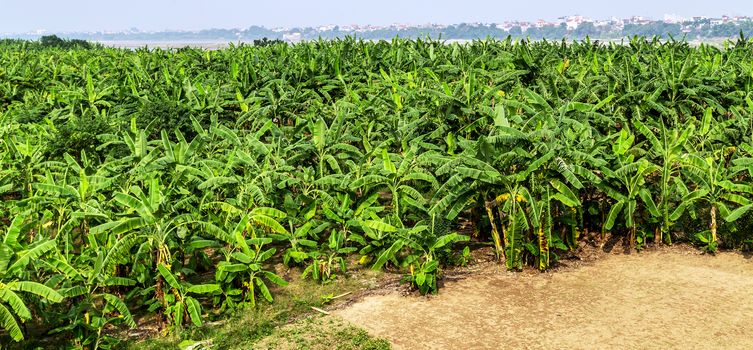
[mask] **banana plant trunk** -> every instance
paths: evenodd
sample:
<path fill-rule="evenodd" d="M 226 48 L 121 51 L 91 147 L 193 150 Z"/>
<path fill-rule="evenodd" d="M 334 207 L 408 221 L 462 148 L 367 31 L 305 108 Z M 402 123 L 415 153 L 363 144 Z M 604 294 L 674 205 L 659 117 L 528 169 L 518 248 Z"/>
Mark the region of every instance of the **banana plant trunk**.
<path fill-rule="evenodd" d="M 635 250 L 636 242 L 637 225 L 634 225 L 630 227 L 629 240 L 629 244 L 631 253 Z"/>
<path fill-rule="evenodd" d="M 501 259 L 502 255 L 502 251 L 503 249 L 501 243 L 500 236 L 497 227 L 495 223 L 494 216 L 491 205 L 493 203 L 490 201 L 485 201 L 485 207 L 489 220 L 491 227 L 491 232 L 492 236 L 495 246 L 495 252 L 497 256 L 497 259 Z"/>
<path fill-rule="evenodd" d="M 710 230 L 712 238 L 712 243 L 718 242 L 717 241 L 717 229 L 716 210 L 716 206 L 712 204 L 710 212 L 711 221 Z"/>
<path fill-rule="evenodd" d="M 504 223 L 504 215 L 503 211 L 502 206 L 498 204 L 497 207 L 498 215 L 502 232 L 502 247 L 507 247 L 509 244 L 508 236 L 505 224 Z M 503 253 L 505 252 L 504 248 L 503 250 L 502 249 Z"/>
<path fill-rule="evenodd" d="M 164 294 L 162 286 L 163 284 L 162 277 L 161 279 L 158 275 L 156 283 L 155 292 L 157 299 L 158 299 L 164 308 L 165 305 L 164 298 Z M 157 315 L 158 327 L 161 331 L 163 328 L 163 318 L 162 309 L 160 308 Z"/>
<path fill-rule="evenodd" d="M 162 249 L 158 249 L 155 254 L 155 265 L 154 270 L 156 274 L 155 296 L 160 303 L 162 307 L 158 309 L 157 319 L 158 325 L 158 329 L 162 330 L 164 325 L 163 322 L 163 310 L 166 306 L 164 295 L 163 286 L 163 281 L 162 277 L 159 272 L 158 267 L 161 262 L 162 257 L 161 250 Z"/>
<path fill-rule="evenodd" d="M 549 242 L 543 223 L 537 230 L 539 249 L 539 269 L 542 271 L 546 270 L 549 266 Z"/>

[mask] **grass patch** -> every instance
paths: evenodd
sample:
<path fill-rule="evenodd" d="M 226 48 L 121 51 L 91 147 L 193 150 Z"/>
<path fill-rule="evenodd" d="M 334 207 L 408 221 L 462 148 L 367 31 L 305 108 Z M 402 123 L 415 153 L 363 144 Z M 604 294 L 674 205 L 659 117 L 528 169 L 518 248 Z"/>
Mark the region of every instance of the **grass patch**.
<path fill-rule="evenodd" d="M 324 350 L 333 349 L 348 350 L 363 349 L 375 350 L 390 349 L 390 344 L 385 340 L 372 338 L 365 330 L 350 325 L 339 319 L 332 317 L 312 316 L 277 329 L 270 335 L 262 339 L 255 345 L 255 349 L 309 349 L 314 350 L 319 349 Z"/>
<path fill-rule="evenodd" d="M 376 286 L 380 272 L 367 269 L 353 271 L 351 278 L 342 278 L 321 286 L 312 280 L 301 280 L 298 273 L 293 273 L 288 277 L 290 284 L 286 287 L 273 291 L 276 300 L 272 303 L 260 302 L 255 309 L 248 307 L 238 310 L 235 314 L 214 322 L 208 322 L 201 327 L 188 329 L 175 336 L 156 336 L 145 340 L 124 342 L 124 349 L 135 350 L 179 349 L 191 344 L 203 342 L 203 346 L 198 346 L 193 349 L 247 349 L 251 348 L 274 349 L 390 349 L 389 342 L 372 338 L 365 331 L 330 317 L 322 317 L 312 311 L 310 307 L 324 307 L 332 296 Z"/>

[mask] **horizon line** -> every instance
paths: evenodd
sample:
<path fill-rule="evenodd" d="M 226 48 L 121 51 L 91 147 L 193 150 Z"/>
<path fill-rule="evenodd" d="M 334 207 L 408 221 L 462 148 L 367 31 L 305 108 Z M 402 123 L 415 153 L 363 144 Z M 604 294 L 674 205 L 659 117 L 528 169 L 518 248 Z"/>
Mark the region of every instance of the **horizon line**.
<path fill-rule="evenodd" d="M 661 19 L 650 16 L 631 15 L 627 17 L 612 16 L 608 18 L 597 18 L 573 14 L 555 17 L 555 19 L 519 20 L 507 20 L 496 22 L 463 22 L 447 23 L 435 22 L 417 23 L 395 22 L 382 24 L 366 23 L 361 24 L 357 23 L 340 24 L 332 23 L 304 26 L 271 26 L 252 24 L 245 27 L 210 27 L 199 29 L 185 29 L 167 28 L 156 30 L 143 30 L 135 26 L 127 29 L 101 29 L 56 31 L 43 28 L 22 32 L 2 32 L 1 35 L 32 35 L 55 34 L 128 33 L 163 33 L 178 32 L 193 33 L 216 30 L 245 30 L 253 28 L 261 28 L 266 30 L 283 32 L 298 29 L 313 29 L 320 30 L 320 28 L 333 26 L 338 27 L 378 27 L 389 28 L 395 26 L 417 27 L 424 26 L 454 26 L 466 24 L 480 25 L 505 24 L 511 23 L 524 24 L 535 24 L 544 20 L 547 24 L 566 23 L 558 20 L 576 17 L 581 17 L 585 21 L 605 21 L 639 19 L 654 22 L 667 22 L 668 17 L 675 19 L 674 23 L 679 23 L 697 18 L 702 19 L 716 19 L 729 18 L 736 19 L 740 18 L 753 19 L 753 15 L 723 15 L 717 17 L 701 15 L 686 17 L 673 14 L 664 14 Z"/>

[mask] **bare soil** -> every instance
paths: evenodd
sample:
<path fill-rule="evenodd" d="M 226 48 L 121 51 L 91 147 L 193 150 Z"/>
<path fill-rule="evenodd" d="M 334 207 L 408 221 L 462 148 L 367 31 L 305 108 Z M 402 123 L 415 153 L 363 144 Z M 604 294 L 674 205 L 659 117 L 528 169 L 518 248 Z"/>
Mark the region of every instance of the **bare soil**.
<path fill-rule="evenodd" d="M 364 296 L 343 308 L 333 311 L 333 315 L 365 329 L 372 335 L 389 340 L 395 349 L 505 349 L 520 348 L 543 349 L 654 349 L 693 348 L 753 349 L 753 260 L 748 256 L 731 252 L 707 255 L 686 247 L 664 248 L 627 255 L 602 245 L 595 256 L 585 260 L 566 260 L 555 272 L 539 273 L 534 271 L 508 272 L 499 263 L 485 262 L 465 271 L 452 272 L 437 296 L 425 297 L 406 295 L 395 289 Z"/>

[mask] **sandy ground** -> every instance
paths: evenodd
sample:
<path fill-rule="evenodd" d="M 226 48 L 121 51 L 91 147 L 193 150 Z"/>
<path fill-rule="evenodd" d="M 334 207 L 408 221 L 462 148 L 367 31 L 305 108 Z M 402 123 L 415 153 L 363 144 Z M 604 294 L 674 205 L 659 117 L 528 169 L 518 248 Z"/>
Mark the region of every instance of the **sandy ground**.
<path fill-rule="evenodd" d="M 644 349 L 753 349 L 753 260 L 737 253 L 721 253 L 716 256 L 702 255 L 696 250 L 671 249 L 630 255 L 608 254 L 594 262 L 549 273 L 528 272 L 518 273 L 505 272 L 498 264 L 486 264 L 462 279 L 447 282 L 438 295 L 427 298 L 413 295 L 405 296 L 398 292 L 368 296 L 344 309 L 334 311 L 334 315 L 366 329 L 370 334 L 389 340 L 396 349 Z"/>

